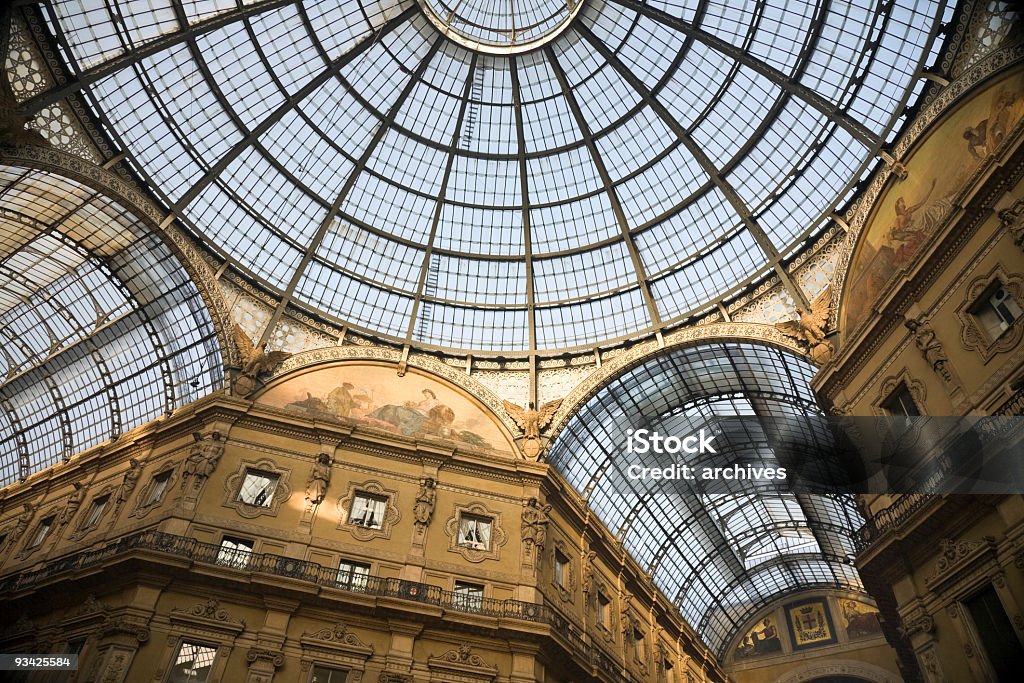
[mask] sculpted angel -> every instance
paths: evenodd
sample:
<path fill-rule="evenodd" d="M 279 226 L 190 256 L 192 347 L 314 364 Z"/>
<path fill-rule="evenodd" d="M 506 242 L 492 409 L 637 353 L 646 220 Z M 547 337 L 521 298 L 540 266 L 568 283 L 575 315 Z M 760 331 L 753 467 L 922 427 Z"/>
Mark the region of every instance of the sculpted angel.
<path fill-rule="evenodd" d="M 810 349 L 812 360 L 819 364 L 827 362 L 831 357 L 834 350 L 830 342 L 825 339 L 827 332 L 827 323 L 829 314 L 831 297 L 831 288 L 826 288 L 812 303 L 809 311 L 798 307 L 799 320 L 776 323 L 775 327 L 783 334 L 804 344 Z"/>
<path fill-rule="evenodd" d="M 281 351 L 266 352 L 264 348 L 256 348 L 252 341 L 242 328 L 237 323 L 234 327 L 234 335 L 241 357 L 241 368 L 242 378 L 236 382 L 236 387 L 242 395 L 248 395 L 255 387 L 255 380 L 259 375 L 271 372 L 293 354 Z"/>

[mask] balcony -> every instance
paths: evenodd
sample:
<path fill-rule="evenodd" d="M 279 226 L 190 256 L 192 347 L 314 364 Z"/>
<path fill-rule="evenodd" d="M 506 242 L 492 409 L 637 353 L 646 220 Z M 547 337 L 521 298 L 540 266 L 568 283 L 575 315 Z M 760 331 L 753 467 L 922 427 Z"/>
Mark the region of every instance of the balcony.
<path fill-rule="evenodd" d="M 635 680 L 625 673 L 617 661 L 588 638 L 564 616 L 545 605 L 509 599 L 499 600 L 475 596 L 470 599 L 464 594 L 421 583 L 391 578 L 358 575 L 358 581 L 339 581 L 339 569 L 312 562 L 268 553 L 245 553 L 245 565 L 236 567 L 226 562 L 223 547 L 191 538 L 152 530 L 145 530 L 118 539 L 101 548 L 85 550 L 46 562 L 44 566 L 12 574 L 0 579 L 0 596 L 31 590 L 60 575 L 102 565 L 141 551 L 186 559 L 197 564 L 296 580 L 343 592 L 409 601 L 436 606 L 454 612 L 534 622 L 549 627 L 554 642 L 573 657 L 575 663 L 593 677 L 610 681 Z"/>

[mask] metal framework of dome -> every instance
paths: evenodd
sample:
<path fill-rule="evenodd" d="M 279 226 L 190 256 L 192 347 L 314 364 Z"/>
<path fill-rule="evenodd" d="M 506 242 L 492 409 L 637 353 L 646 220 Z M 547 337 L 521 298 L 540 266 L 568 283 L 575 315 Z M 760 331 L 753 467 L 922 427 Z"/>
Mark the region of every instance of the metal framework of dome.
<path fill-rule="evenodd" d="M 681 1 L 595 0 L 535 2 L 523 13 L 486 0 L 321 1 L 276 0 L 53 1 L 44 8 L 76 80 L 40 98 L 40 104 L 81 89 L 133 167 L 176 215 L 233 267 L 292 307 L 393 341 L 457 351 L 506 354 L 563 352 L 634 337 L 678 324 L 774 274 L 786 278 L 785 264 L 806 240 L 820 233 L 897 131 L 905 108 L 923 86 L 919 74 L 936 59 L 940 26 L 952 16 L 951 4 L 937 0 L 827 2 L 820 0 Z"/>
<path fill-rule="evenodd" d="M 804 361 L 778 349 L 751 344 L 719 343 L 677 350 L 655 358 L 619 376 L 597 392 L 568 423 L 552 446 L 550 459 L 666 595 L 675 601 L 684 617 L 720 656 L 740 627 L 761 608 L 784 594 L 813 587 L 864 590 L 853 564 L 855 550 L 852 536 L 860 520 L 849 495 L 796 493 L 771 482 L 708 482 L 700 480 L 670 482 L 628 477 L 625 466 L 664 467 L 669 460 L 684 462 L 700 471 L 709 456 L 658 457 L 626 453 L 627 430 L 643 428 L 669 435 L 686 435 L 720 420 L 738 416 L 728 431 L 718 436 L 716 460 L 772 463 L 777 458 L 768 435 L 772 419 L 821 414 L 808 386 L 815 369 Z M 828 443 L 812 425 L 800 439 L 826 459 Z"/>

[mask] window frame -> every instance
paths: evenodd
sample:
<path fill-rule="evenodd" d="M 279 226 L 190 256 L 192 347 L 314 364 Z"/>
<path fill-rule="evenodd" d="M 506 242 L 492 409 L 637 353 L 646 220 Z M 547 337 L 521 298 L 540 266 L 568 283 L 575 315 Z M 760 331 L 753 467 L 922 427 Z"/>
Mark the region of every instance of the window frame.
<path fill-rule="evenodd" d="M 344 590 L 355 592 L 366 592 L 369 586 L 369 579 L 372 574 L 372 564 L 353 560 L 346 558 L 342 558 L 338 563 L 337 576 L 335 586 Z M 343 580 L 342 577 L 343 571 L 342 566 L 347 564 L 351 569 L 348 578 Z M 365 569 L 365 572 L 351 571 L 356 569 Z"/>
<path fill-rule="evenodd" d="M 184 647 L 187 646 L 212 650 L 213 655 L 209 662 L 209 666 L 206 675 L 203 679 L 188 677 L 188 683 L 210 683 L 210 676 L 214 671 L 217 661 L 219 653 L 219 646 L 210 642 L 201 640 L 194 640 L 186 636 L 180 638 L 172 653 L 171 659 L 168 668 L 165 683 L 177 683 L 174 669 Z"/>
<path fill-rule="evenodd" d="M 255 540 L 225 535 L 221 539 L 216 560 L 216 564 L 236 569 L 244 570 L 248 569 L 252 556 L 255 551 Z M 231 543 L 237 547 L 231 548 L 225 548 L 225 543 Z M 239 546 L 246 547 L 246 550 L 241 550 Z"/>

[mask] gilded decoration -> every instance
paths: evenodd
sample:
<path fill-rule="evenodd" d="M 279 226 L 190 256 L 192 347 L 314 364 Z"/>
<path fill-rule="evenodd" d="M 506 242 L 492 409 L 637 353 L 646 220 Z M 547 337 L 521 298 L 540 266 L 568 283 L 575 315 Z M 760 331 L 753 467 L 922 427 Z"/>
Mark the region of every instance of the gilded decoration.
<path fill-rule="evenodd" d="M 377 538 L 390 539 L 394 525 L 402 518 L 398 506 L 398 491 L 386 488 L 380 481 L 370 480 L 361 483 L 351 482 L 346 494 L 338 499 L 337 506 L 339 521 L 337 528 L 351 533 L 354 538 L 361 541 L 367 541 Z M 358 521 L 353 518 L 353 506 L 359 493 L 384 501 L 383 514 L 377 519 L 369 520 L 365 517 Z"/>
<path fill-rule="evenodd" d="M 973 312 L 984 294 L 995 286 L 1001 286 L 1019 303 L 1024 302 L 1024 278 L 1019 273 L 1011 276 L 999 265 L 987 274 L 974 279 L 967 287 L 966 295 L 955 311 L 961 323 L 961 342 L 964 348 L 978 352 L 986 362 L 998 353 L 1010 351 L 1017 347 L 1024 335 L 1024 325 L 1019 318 L 996 338 L 990 338 L 989 334 L 980 328 L 978 320 Z"/>
<path fill-rule="evenodd" d="M 798 650 L 838 643 L 831 613 L 827 600 L 823 598 L 814 598 L 787 604 L 784 608 L 790 633 L 793 649 Z"/>
<path fill-rule="evenodd" d="M 496 512 L 489 509 L 480 502 L 466 504 L 455 504 L 452 517 L 446 520 L 444 530 L 449 539 L 448 552 L 459 554 L 468 562 L 477 563 L 487 560 L 499 560 L 501 547 L 507 543 L 508 536 L 502 525 L 502 516 L 500 512 Z M 490 520 L 490 535 L 485 547 L 475 544 L 460 543 L 459 534 L 459 528 L 460 520 L 463 514 Z"/>
<path fill-rule="evenodd" d="M 848 334 L 858 328 L 869 316 L 872 307 L 899 273 L 909 268 L 918 254 L 935 236 L 951 213 L 962 189 L 971 184 L 978 169 L 996 153 L 1024 117 L 1024 75 L 1019 70 L 995 80 L 950 113 L 927 136 L 905 163 L 908 174 L 906 180 L 889 184 L 874 203 L 872 216 L 859 234 L 850 236 L 858 245 L 849 263 L 842 302 L 842 329 Z"/>
<path fill-rule="evenodd" d="M 738 660 L 746 659 L 773 654 L 778 654 L 782 652 L 782 646 L 776 616 L 772 613 L 764 616 L 740 639 L 735 649 L 734 658 Z"/>
<path fill-rule="evenodd" d="M 290 470 L 279 468 L 276 462 L 268 458 L 257 460 L 246 459 L 242 461 L 236 471 L 225 480 L 224 485 L 225 496 L 223 506 L 234 509 L 241 517 L 252 519 L 265 515 L 271 517 L 277 516 L 283 503 L 290 498 L 291 488 L 288 482 Z M 272 491 L 261 504 L 248 503 L 241 499 L 242 488 L 247 472 L 276 476 L 276 483 Z"/>
<path fill-rule="evenodd" d="M 413 369 L 398 378 L 393 367 L 362 362 L 312 367 L 283 377 L 258 398 L 258 402 L 314 418 L 336 420 L 408 437 L 440 439 L 471 449 L 512 451 L 510 440 L 494 416 L 467 395 L 421 371 Z"/>

